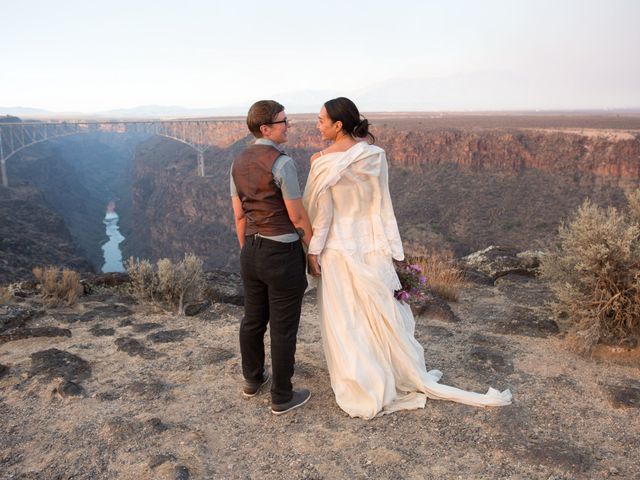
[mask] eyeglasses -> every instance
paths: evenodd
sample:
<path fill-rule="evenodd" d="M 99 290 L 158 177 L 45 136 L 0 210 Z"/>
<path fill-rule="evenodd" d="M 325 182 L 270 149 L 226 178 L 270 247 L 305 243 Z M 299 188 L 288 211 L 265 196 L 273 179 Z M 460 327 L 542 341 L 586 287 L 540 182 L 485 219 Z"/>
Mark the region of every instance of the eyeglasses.
<path fill-rule="evenodd" d="M 289 120 L 285 117 L 286 118 L 280 121 L 270 122 L 263 124 L 266 125 L 270 125 L 281 124 L 283 123 L 287 125 L 285 126 L 289 126 L 290 124 Z"/>

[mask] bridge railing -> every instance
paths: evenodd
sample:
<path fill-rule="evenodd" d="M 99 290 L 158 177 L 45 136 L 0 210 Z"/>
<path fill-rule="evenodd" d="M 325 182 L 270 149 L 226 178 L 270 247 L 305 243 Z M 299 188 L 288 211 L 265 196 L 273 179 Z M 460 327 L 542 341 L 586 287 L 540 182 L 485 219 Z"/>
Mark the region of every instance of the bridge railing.
<path fill-rule="evenodd" d="M 8 187 L 8 178 L 6 168 L 6 161 L 20 151 L 33 145 L 55 138 L 84 133 L 99 132 L 122 133 L 143 133 L 162 136 L 189 145 L 197 151 L 197 174 L 204 177 L 204 152 L 213 145 L 225 147 L 247 135 L 245 122 L 229 120 L 201 120 L 145 121 L 103 121 L 31 122 L 0 123 L 0 169 L 2 177 L 2 184 Z"/>

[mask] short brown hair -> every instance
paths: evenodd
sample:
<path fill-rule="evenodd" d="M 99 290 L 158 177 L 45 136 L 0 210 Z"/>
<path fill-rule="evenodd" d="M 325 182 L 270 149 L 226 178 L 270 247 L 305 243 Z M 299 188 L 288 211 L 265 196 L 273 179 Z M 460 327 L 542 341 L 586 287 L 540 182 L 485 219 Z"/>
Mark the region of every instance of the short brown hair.
<path fill-rule="evenodd" d="M 249 110 L 247 117 L 247 125 L 252 134 L 257 138 L 262 138 L 262 134 L 259 127 L 262 125 L 268 124 L 274 120 L 278 114 L 284 110 L 284 106 L 277 102 L 272 100 L 261 100 L 253 104 Z"/>

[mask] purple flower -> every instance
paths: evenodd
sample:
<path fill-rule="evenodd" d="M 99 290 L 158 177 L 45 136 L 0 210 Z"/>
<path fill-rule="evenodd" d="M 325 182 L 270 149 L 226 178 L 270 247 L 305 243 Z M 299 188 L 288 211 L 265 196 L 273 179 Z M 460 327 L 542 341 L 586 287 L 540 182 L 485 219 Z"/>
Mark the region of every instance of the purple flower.
<path fill-rule="evenodd" d="M 402 301 L 406 301 L 408 300 L 410 296 L 409 293 L 403 290 L 401 290 L 398 294 L 397 296 L 398 300 Z"/>
<path fill-rule="evenodd" d="M 426 277 L 427 276 L 421 275 L 419 278 L 420 283 L 421 285 L 425 285 L 427 280 Z"/>
<path fill-rule="evenodd" d="M 417 264 L 411 264 L 409 267 L 417 272 L 422 272 L 421 267 Z"/>

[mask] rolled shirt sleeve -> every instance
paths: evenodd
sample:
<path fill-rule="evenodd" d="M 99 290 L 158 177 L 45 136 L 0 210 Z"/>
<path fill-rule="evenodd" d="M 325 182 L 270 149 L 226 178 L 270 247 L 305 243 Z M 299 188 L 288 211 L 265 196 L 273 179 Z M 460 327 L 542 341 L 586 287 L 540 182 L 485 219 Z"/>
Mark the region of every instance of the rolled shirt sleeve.
<path fill-rule="evenodd" d="M 238 196 L 238 194 L 236 186 L 233 178 L 232 171 L 233 163 L 232 165 L 229 173 L 230 181 L 230 196 L 233 197 Z"/>
<path fill-rule="evenodd" d="M 286 155 L 281 155 L 276 161 L 273 166 L 272 171 L 276 185 L 280 188 L 284 199 L 291 200 L 301 198 L 302 196 L 299 184 L 297 170 L 294 162 L 292 158 Z"/>

